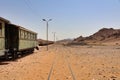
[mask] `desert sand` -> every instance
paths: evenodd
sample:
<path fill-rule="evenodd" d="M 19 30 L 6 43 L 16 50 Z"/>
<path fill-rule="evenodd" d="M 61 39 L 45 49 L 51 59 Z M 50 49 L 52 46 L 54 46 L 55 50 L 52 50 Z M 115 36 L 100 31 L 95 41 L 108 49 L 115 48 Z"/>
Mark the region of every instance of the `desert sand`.
<path fill-rule="evenodd" d="M 54 45 L 50 45 L 48 51 L 46 51 L 46 47 L 40 47 L 40 49 L 39 51 L 35 50 L 34 53 L 18 59 L 14 61 L 4 61 L 0 62 L 0 80 L 120 80 L 120 46 L 79 46 L 72 46 Z"/>

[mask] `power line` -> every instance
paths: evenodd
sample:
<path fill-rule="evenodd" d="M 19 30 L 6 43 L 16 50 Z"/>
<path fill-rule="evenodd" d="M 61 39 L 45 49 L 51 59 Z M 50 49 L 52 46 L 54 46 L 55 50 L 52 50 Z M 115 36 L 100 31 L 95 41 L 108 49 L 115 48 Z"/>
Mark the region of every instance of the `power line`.
<path fill-rule="evenodd" d="M 38 11 L 36 11 L 33 7 L 32 2 L 29 0 L 24 0 L 24 2 L 29 9 L 30 11 L 35 17 L 40 18 L 40 13 L 39 15 Z M 40 27 L 36 26 L 36 30 L 37 29 Z"/>
<path fill-rule="evenodd" d="M 31 1 L 29 0 L 27 0 L 30 5 L 32 5 Z"/>
<path fill-rule="evenodd" d="M 24 1 L 28 8 L 32 10 L 33 12 L 33 10 L 29 4 L 28 5 L 28 0 L 24 0 Z"/>
<path fill-rule="evenodd" d="M 34 10 L 32 4 L 30 0 L 24 0 L 24 1 L 27 6 L 31 11 L 32 13 L 37 15 L 40 16 L 38 12 L 37 10 L 36 12 L 35 8 Z"/>

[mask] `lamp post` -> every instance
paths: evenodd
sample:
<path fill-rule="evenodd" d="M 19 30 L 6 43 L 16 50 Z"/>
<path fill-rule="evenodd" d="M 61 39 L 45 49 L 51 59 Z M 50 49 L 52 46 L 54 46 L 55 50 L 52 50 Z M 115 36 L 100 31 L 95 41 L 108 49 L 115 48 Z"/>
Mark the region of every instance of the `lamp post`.
<path fill-rule="evenodd" d="M 41 19 L 46 22 L 46 34 L 47 46 L 47 52 L 48 50 L 48 22 L 52 20 L 52 19 L 47 20 L 45 19 Z"/>
<path fill-rule="evenodd" d="M 56 36 L 56 32 L 52 32 L 53 34 L 54 39 L 53 37 L 54 41 L 55 44 L 56 39 L 55 41 Z"/>

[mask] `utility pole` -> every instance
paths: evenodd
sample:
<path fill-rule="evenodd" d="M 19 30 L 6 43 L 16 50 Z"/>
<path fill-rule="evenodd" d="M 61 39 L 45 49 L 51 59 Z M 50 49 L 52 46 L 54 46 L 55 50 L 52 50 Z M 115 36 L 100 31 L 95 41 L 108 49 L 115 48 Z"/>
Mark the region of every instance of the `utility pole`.
<path fill-rule="evenodd" d="M 46 22 L 46 35 L 47 47 L 47 52 L 48 50 L 48 22 L 52 20 L 52 19 L 47 20 L 45 19 L 41 19 Z"/>
<path fill-rule="evenodd" d="M 54 42 L 56 42 L 55 37 L 56 39 L 56 32 L 52 32 L 54 37 L 53 40 L 54 38 Z"/>

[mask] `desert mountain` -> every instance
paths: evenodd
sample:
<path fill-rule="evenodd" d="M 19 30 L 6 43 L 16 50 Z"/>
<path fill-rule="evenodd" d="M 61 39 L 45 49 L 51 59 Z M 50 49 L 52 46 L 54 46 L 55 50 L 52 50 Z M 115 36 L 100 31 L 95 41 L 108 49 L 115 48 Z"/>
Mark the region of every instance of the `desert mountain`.
<path fill-rule="evenodd" d="M 103 28 L 101 29 L 97 32 L 92 35 L 91 35 L 87 37 L 83 37 L 81 36 L 75 39 L 73 40 L 77 42 L 84 41 L 102 41 L 100 42 L 105 41 L 109 41 L 120 40 L 120 29 L 107 28 Z"/>

